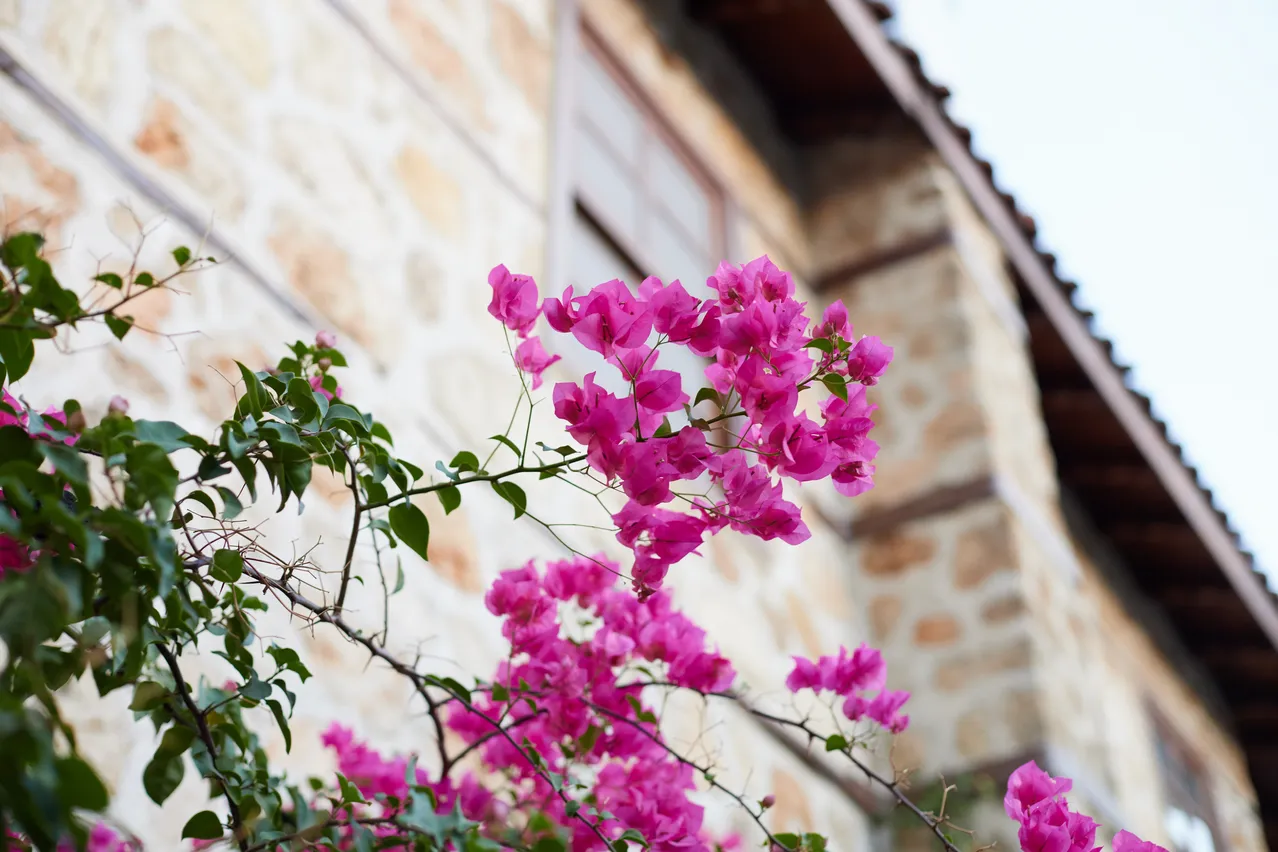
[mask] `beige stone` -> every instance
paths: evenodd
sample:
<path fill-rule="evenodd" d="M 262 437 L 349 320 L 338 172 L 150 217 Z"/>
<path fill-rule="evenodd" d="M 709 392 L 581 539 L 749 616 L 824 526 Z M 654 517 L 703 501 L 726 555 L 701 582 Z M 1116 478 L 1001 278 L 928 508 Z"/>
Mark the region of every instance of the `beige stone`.
<path fill-rule="evenodd" d="M 0 0 L 0 26 L 8 28 L 17 26 L 20 18 L 20 0 Z"/>
<path fill-rule="evenodd" d="M 120 391 L 126 395 L 137 393 L 154 400 L 166 398 L 166 390 L 164 385 L 155 375 L 151 368 L 142 362 L 130 357 L 122 351 L 121 347 L 113 346 L 108 349 L 107 356 L 113 381 L 118 383 Z"/>
<path fill-rule="evenodd" d="M 989 712 L 983 709 L 965 713 L 958 717 L 955 725 L 956 729 L 956 746 L 960 755 L 969 758 L 975 758 L 983 756 L 989 752 L 990 738 L 986 725 Z"/>
<path fill-rule="evenodd" d="M 894 576 L 926 563 L 932 559 L 936 552 L 936 542 L 931 538 L 905 533 L 892 532 L 873 536 L 863 546 L 862 551 L 861 566 L 868 575 L 881 577 Z"/>
<path fill-rule="evenodd" d="M 192 343 L 185 356 L 188 383 L 194 392 L 199 409 L 212 423 L 219 423 L 231 414 L 238 396 L 237 389 L 240 377 L 237 360 L 252 369 L 258 369 L 268 363 L 268 357 L 261 347 L 254 343 L 222 339 L 215 340 L 201 337 Z"/>
<path fill-rule="evenodd" d="M 241 179 L 231 161 L 215 142 L 195 132 L 176 104 L 162 97 L 156 97 L 151 100 L 142 126 L 134 137 L 135 146 L 162 167 L 181 175 L 183 179 L 220 219 L 237 220 L 243 210 L 246 196 Z"/>
<path fill-rule="evenodd" d="M 284 271 L 290 285 L 331 318 L 340 329 L 358 341 L 367 341 L 364 300 L 351 275 L 348 257 L 332 237 L 292 213 L 282 212 L 276 215 L 276 223 L 268 243 Z"/>
<path fill-rule="evenodd" d="M 1002 517 L 965 531 L 959 537 L 956 547 L 954 566 L 954 584 L 957 589 L 968 589 L 978 587 L 997 572 L 1012 569 L 1012 559 L 1010 535 L 1006 520 Z"/>
<path fill-rule="evenodd" d="M 903 606 L 901 599 L 894 595 L 882 595 L 873 599 L 869 605 L 869 618 L 872 639 L 880 642 L 889 638 L 900 618 Z"/>
<path fill-rule="evenodd" d="M 79 208 L 81 202 L 79 184 L 75 176 L 51 162 L 37 144 L 25 138 L 10 125 L 0 122 L 0 202 L 0 222 L 4 234 L 19 230 L 37 230 L 44 234 L 50 246 L 58 247 L 63 243 L 62 226 Z"/>
<path fill-rule="evenodd" d="M 811 657 L 820 656 L 824 649 L 820 634 L 812 622 L 812 618 L 808 611 L 809 605 L 792 590 L 788 590 L 786 594 L 786 602 L 787 610 L 790 621 L 798 631 L 805 652 Z"/>
<path fill-rule="evenodd" d="M 990 649 L 983 649 L 964 652 L 939 662 L 936 668 L 935 685 L 942 691 L 951 692 L 971 685 L 983 678 L 1000 672 L 1024 669 L 1031 664 L 1032 654 L 1029 644 L 1021 637 L 1009 643 Z"/>
<path fill-rule="evenodd" d="M 985 431 L 986 427 L 981 407 L 975 402 L 964 400 L 951 403 L 924 428 L 924 443 L 927 448 L 938 453 L 943 453 L 964 442 L 981 436 Z"/>
<path fill-rule="evenodd" d="M 462 234 L 466 223 L 464 201 L 460 185 L 454 178 L 436 164 L 426 152 L 418 148 L 407 146 L 401 151 L 396 160 L 396 170 L 413 204 L 426 220 L 436 227 L 445 238 L 456 239 Z"/>
<path fill-rule="evenodd" d="M 265 88 L 270 82 L 274 72 L 274 45 L 262 16 L 265 6 L 250 0 L 219 0 L 215 4 L 203 0 L 185 0 L 184 7 L 201 36 L 211 42 L 254 87 Z"/>
<path fill-rule="evenodd" d="M 430 538 L 428 548 L 428 563 L 435 572 L 456 588 L 472 594 L 481 592 L 484 587 L 478 565 L 478 545 L 465 508 L 459 508 L 446 516 L 437 497 L 429 494 L 414 500 L 425 513 L 430 524 Z"/>
<path fill-rule="evenodd" d="M 927 392 L 921 385 L 911 382 L 904 385 L 899 392 L 899 397 L 902 403 L 908 407 L 914 409 L 920 408 L 927 402 L 928 398 Z"/>
<path fill-rule="evenodd" d="M 962 628 L 958 621 L 951 615 L 947 613 L 938 613 L 921 618 L 916 622 L 914 632 L 914 640 L 917 645 L 932 646 L 944 646 L 953 644 L 962 634 Z"/>
<path fill-rule="evenodd" d="M 162 166 L 176 170 L 183 170 L 189 165 L 190 156 L 186 141 L 179 127 L 180 116 L 176 105 L 170 101 L 161 99 L 153 102 L 149 111 L 147 119 L 134 139 L 135 146 Z"/>
<path fill-rule="evenodd" d="M 287 10 L 287 14 L 298 26 L 294 42 L 293 75 L 299 89 L 327 103 L 342 106 L 349 104 L 353 98 L 357 76 L 352 71 L 351 65 L 356 59 L 352 55 L 357 48 L 349 31 L 343 31 L 340 22 L 310 13 L 317 7 L 304 0 L 293 3 Z M 345 61 L 336 61 L 335 57 L 345 57 Z"/>
<path fill-rule="evenodd" d="M 346 478 L 330 468 L 316 464 L 313 468 L 310 489 L 321 496 L 328 504 L 339 510 L 349 510 L 353 505 L 353 496 Z"/>
<path fill-rule="evenodd" d="M 990 624 L 1000 624 L 1014 619 L 1025 612 L 1025 603 L 1023 598 L 1018 592 L 998 597 L 984 604 L 981 611 L 982 620 Z"/>
<path fill-rule="evenodd" d="M 147 52 L 149 67 L 156 77 L 176 87 L 223 129 L 233 136 L 242 138 L 245 132 L 244 97 L 230 82 L 222 66 L 211 58 L 200 38 L 179 31 L 171 27 L 165 27 L 152 32 L 147 38 Z"/>
<path fill-rule="evenodd" d="M 775 769 L 772 775 L 772 793 L 777 801 L 769 813 L 771 827 L 779 831 L 793 830 L 801 831 L 812 824 L 811 812 L 807 795 L 802 785 L 794 776 L 782 769 Z"/>
<path fill-rule="evenodd" d="M 550 77 L 551 55 L 549 45 L 532 31 L 522 15 L 503 0 L 496 0 L 491 6 L 492 46 L 499 66 L 505 74 L 523 93 L 536 115 L 540 117 L 546 114 L 550 97 Z"/>
<path fill-rule="evenodd" d="M 443 269 L 431 256 L 423 252 L 414 252 L 408 257 L 405 267 L 405 278 L 408 295 L 408 301 L 418 319 L 426 323 L 435 323 L 441 319 L 443 308 L 442 291 L 446 285 Z"/>
<path fill-rule="evenodd" d="M 47 12 L 44 46 L 50 59 L 80 97 L 99 110 L 104 110 L 110 96 L 112 81 L 116 78 L 114 57 L 117 13 L 109 0 L 47 0 Z"/>
<path fill-rule="evenodd" d="M 390 20 L 396 36 L 404 45 L 412 62 L 427 73 L 445 92 L 449 101 L 480 128 L 486 128 L 488 124 L 481 88 L 465 58 L 446 38 L 427 14 L 416 7 L 413 0 L 389 0 Z"/>

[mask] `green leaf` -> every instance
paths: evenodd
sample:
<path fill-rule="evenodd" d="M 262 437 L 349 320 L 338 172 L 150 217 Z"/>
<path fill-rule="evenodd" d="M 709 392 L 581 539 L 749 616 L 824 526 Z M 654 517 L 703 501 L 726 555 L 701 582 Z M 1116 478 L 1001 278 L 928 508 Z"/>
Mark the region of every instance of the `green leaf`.
<path fill-rule="evenodd" d="M 190 249 L 184 246 L 180 246 L 173 249 L 172 254 L 179 267 L 185 266 L 191 259 L 191 253 Z M 188 836 L 184 833 L 184 837 Z"/>
<path fill-rule="evenodd" d="M 798 849 L 801 841 L 800 835 L 792 833 L 774 834 L 774 838 L 777 843 L 787 849 Z"/>
<path fill-rule="evenodd" d="M 712 402 L 717 406 L 722 406 L 722 398 L 718 391 L 709 387 L 703 387 L 697 393 L 694 399 L 693 406 L 706 401 Z"/>
<path fill-rule="evenodd" d="M 848 400 L 848 393 L 845 379 L 843 377 L 833 373 L 828 373 L 822 377 L 822 382 L 830 392 L 844 401 Z"/>
<path fill-rule="evenodd" d="M 340 771 L 337 775 L 341 796 L 341 803 L 345 805 L 362 803 L 366 803 L 366 801 L 356 786 L 346 778 Z"/>
<path fill-rule="evenodd" d="M 566 852 L 567 846 L 562 838 L 551 835 L 541 837 L 535 842 L 532 848 L 532 852 Z"/>
<path fill-rule="evenodd" d="M 246 413 L 252 413 L 254 417 L 260 420 L 268 403 L 268 392 L 254 372 L 238 361 L 236 363 L 246 387 L 245 395 L 241 401 L 246 407 Z"/>
<path fill-rule="evenodd" d="M 136 444 L 126 452 L 126 469 L 129 475 L 129 488 L 138 491 L 153 507 L 157 516 L 167 518 L 170 512 L 178 482 L 178 475 L 167 455 L 159 446 L 151 444 Z"/>
<path fill-rule="evenodd" d="M 155 444 L 162 448 L 166 453 L 171 453 L 181 449 L 188 449 L 190 445 L 183 440 L 189 433 L 179 424 L 169 421 L 138 420 L 133 423 L 133 433 L 138 441 Z"/>
<path fill-rule="evenodd" d="M 241 554 L 236 550 L 221 549 L 214 553 L 210 573 L 214 578 L 227 583 L 232 583 L 239 579 L 243 572 L 243 559 Z"/>
<path fill-rule="evenodd" d="M 393 440 L 391 434 L 385 425 L 379 422 L 375 422 L 370 429 L 371 435 L 384 441 L 389 445 L 393 445 Z"/>
<path fill-rule="evenodd" d="M 88 473 L 87 466 L 81 454 L 74 449 L 61 443 L 54 443 L 40 442 L 39 449 L 44 456 L 54 467 L 61 474 L 73 483 L 83 485 L 87 484 Z"/>
<path fill-rule="evenodd" d="M 815 338 L 804 344 L 804 348 L 814 348 L 826 353 L 832 353 L 834 349 L 834 345 L 829 339 L 823 338 Z"/>
<path fill-rule="evenodd" d="M 424 559 L 427 559 L 427 551 L 429 539 L 429 523 L 424 513 L 411 502 L 405 501 L 391 507 L 388 513 L 388 519 L 392 530 L 398 538 Z"/>
<path fill-rule="evenodd" d="M 140 712 L 146 712 L 164 703 L 170 695 L 170 691 L 159 683 L 143 681 L 135 685 L 133 697 L 128 709 Z"/>
<path fill-rule="evenodd" d="M 212 517 L 216 517 L 217 513 L 216 505 L 212 498 L 207 492 L 201 491 L 194 491 L 185 496 L 182 501 L 189 500 L 193 500 L 199 503 L 207 509 Z"/>
<path fill-rule="evenodd" d="M 95 275 L 92 280 L 103 283 L 115 289 L 122 289 L 123 285 L 123 279 L 117 274 L 108 272 Z"/>
<path fill-rule="evenodd" d="M 113 313 L 108 313 L 103 317 L 104 321 L 108 328 L 117 340 L 122 340 L 132 328 L 135 320 L 131 315 L 127 316 L 120 316 Z"/>
<path fill-rule="evenodd" d="M 479 462 L 475 454 L 468 451 L 461 451 L 454 456 L 449 465 L 453 470 L 476 472 L 479 470 Z"/>
<path fill-rule="evenodd" d="M 515 513 L 513 518 L 517 519 L 526 513 L 526 495 L 522 488 L 512 482 L 498 481 L 492 483 L 493 490 L 514 507 Z"/>
<path fill-rule="evenodd" d="M 181 783 L 184 773 L 184 762 L 180 754 L 172 755 L 165 752 L 162 745 L 145 768 L 143 774 L 143 783 L 146 793 L 157 805 L 161 805 L 168 799 Z"/>
<path fill-rule="evenodd" d="M 808 833 L 804 835 L 804 842 L 805 848 L 811 852 L 825 852 L 827 844 L 827 839 L 822 835 L 815 833 Z"/>
<path fill-rule="evenodd" d="M 286 748 L 286 753 L 291 751 L 291 732 L 286 715 L 280 702 L 275 699 L 267 699 L 267 704 L 275 718 L 284 740 Z"/>
<path fill-rule="evenodd" d="M 107 790 L 92 768 L 78 757 L 71 756 L 58 759 L 56 763 L 56 769 L 63 805 L 91 811 L 100 811 L 105 809 L 110 802 Z"/>
<path fill-rule="evenodd" d="M 632 695 L 626 695 L 627 700 L 635 714 L 637 720 L 651 724 L 657 724 L 657 718 L 652 712 L 644 708 L 640 700 L 636 697 Z"/>
<path fill-rule="evenodd" d="M 828 752 L 847 750 L 848 746 L 848 741 L 841 735 L 835 734 L 828 737 L 825 742 L 825 750 Z"/>
<path fill-rule="evenodd" d="M 436 494 L 445 511 L 446 515 L 457 509 L 461 504 L 462 499 L 460 490 L 454 486 L 447 486 L 438 490 Z"/>
<path fill-rule="evenodd" d="M 228 488 L 221 486 L 216 486 L 219 496 L 222 498 L 224 507 L 222 515 L 223 519 L 228 521 L 233 520 L 240 514 L 243 508 L 242 504 L 235 493 Z"/>
<path fill-rule="evenodd" d="M 625 852 L 629 848 L 627 843 L 634 843 L 644 848 L 649 848 L 649 845 L 645 838 L 636 829 L 628 829 L 613 841 L 612 845 L 615 852 Z"/>
<path fill-rule="evenodd" d="M 12 383 L 23 377 L 28 371 L 34 356 L 34 346 L 31 334 L 25 330 L 11 329 L 0 329 L 0 360 L 3 360 L 8 377 L 8 382 Z"/>
<path fill-rule="evenodd" d="M 156 753 L 156 757 L 162 754 L 171 757 L 177 757 L 184 753 L 195 740 L 195 732 L 190 728 L 176 725 L 166 729 Z"/>
<path fill-rule="evenodd" d="M 509 448 L 518 458 L 521 454 L 519 449 L 506 435 L 493 435 L 490 440 L 495 440 Z"/>
<path fill-rule="evenodd" d="M 323 425 L 327 428 L 337 423 L 353 424 L 355 433 L 363 434 L 367 431 L 362 419 L 358 412 L 351 406 L 337 402 L 332 402 L 323 420 Z"/>
<path fill-rule="evenodd" d="M 187 822 L 182 831 L 182 839 L 189 839 L 213 840 L 219 838 L 223 835 L 223 826 L 219 817 L 213 811 L 205 810 L 194 814 Z M 178 250 L 174 250 L 176 255 Z"/>

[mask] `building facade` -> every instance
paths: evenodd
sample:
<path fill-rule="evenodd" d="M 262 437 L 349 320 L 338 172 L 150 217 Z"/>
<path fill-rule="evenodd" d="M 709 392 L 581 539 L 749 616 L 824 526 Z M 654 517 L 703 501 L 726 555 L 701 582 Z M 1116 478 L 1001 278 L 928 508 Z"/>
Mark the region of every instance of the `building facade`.
<path fill-rule="evenodd" d="M 6 228 L 43 229 L 64 282 L 140 262 L 163 270 L 173 244 L 198 244 L 227 263 L 137 300 L 135 333 L 119 344 L 83 334 L 17 388 L 34 399 L 77 398 L 99 415 L 114 392 L 129 396 L 136 415 L 214 427 L 233 403 L 233 361 L 268 364 L 284 342 L 333 327 L 353 354 L 345 393 L 391 425 L 403 456 L 431 462 L 502 428 L 518 386 L 499 330 L 487 315 L 486 273 L 496 262 L 536 276 L 544 293 L 651 274 L 699 283 L 722 257 L 740 261 L 766 253 L 796 276 L 812 303 L 844 298 L 859 333 L 880 334 L 897 358 L 875 395 L 881 456 L 875 490 L 851 501 L 815 487 L 798 492 L 814 538 L 796 549 L 722 536 L 670 578 L 679 598 L 766 698 L 777 699 L 790 657 L 866 641 L 884 649 L 894 688 L 910 689 L 912 725 L 890 752 L 922 800 L 953 781 L 957 821 L 1014 847 L 999 794 L 1009 769 L 1030 758 L 1075 779 L 1077 803 L 1103 822 L 1186 852 L 1278 849 L 1278 608 L 1207 496 L 1080 315 L 1023 217 L 942 110 L 943 94 L 883 32 L 884 9 L 858 0 L 0 0 L 0 189 Z M 496 497 L 445 517 L 431 504 L 431 562 L 406 564 L 406 590 L 394 599 L 391 644 L 484 673 L 501 646 L 481 593 L 499 571 L 557 551 L 555 542 L 532 525 L 513 525 Z M 717 762 L 721 779 L 756 798 L 775 793 L 774 828 L 823 830 L 837 849 L 926 848 L 928 841 L 861 783 L 742 717 L 691 713 L 683 742 Z M 299 630 L 282 617 L 277 626 L 318 676 L 307 684 L 285 764 L 302 772 L 328 767 L 318 734 L 332 720 L 352 724 L 383 750 L 418 750 L 431 736 L 403 684 L 331 636 Z M 84 746 L 113 787 L 119 821 L 157 848 L 176 848 L 182 810 L 151 806 L 139 778 L 154 745 L 118 697 L 106 705 L 71 691 Z M 271 519 L 274 542 L 329 555 L 346 546 L 334 523 L 350 498 L 340 483 L 317 483 L 321 494 L 302 516 Z M 541 497 L 559 519 L 589 514 L 591 504 L 572 492 Z M 709 811 L 713 825 L 750 831 L 722 802 Z M 202 794 L 190 777 L 172 801 L 194 805 Z M 380 592 L 364 590 L 365 617 L 380 619 Z M 577 546 L 609 548 L 609 537 L 585 532 Z M 538 430 L 554 436 L 554 419 L 539 411 Z M 565 352 L 564 369 L 589 366 Z"/>

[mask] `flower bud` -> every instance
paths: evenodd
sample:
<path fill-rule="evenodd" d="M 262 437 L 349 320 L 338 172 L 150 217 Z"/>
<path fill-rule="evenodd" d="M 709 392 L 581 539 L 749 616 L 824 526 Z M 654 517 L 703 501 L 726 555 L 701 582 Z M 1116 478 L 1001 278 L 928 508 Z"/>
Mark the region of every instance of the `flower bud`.
<path fill-rule="evenodd" d="M 336 346 L 337 339 L 335 333 L 329 330 L 320 330 L 315 337 L 315 345 L 321 349 L 329 349 Z"/>
<path fill-rule="evenodd" d="M 129 410 L 129 401 L 120 395 L 115 395 L 110 400 L 108 404 L 108 415 L 126 415 Z"/>
<path fill-rule="evenodd" d="M 774 795 L 768 794 L 759 801 L 760 807 L 764 810 L 772 808 L 775 804 L 776 800 Z"/>
<path fill-rule="evenodd" d="M 849 368 L 846 360 L 838 360 L 832 366 L 833 372 L 843 376 L 848 376 Z"/>
<path fill-rule="evenodd" d="M 87 427 L 87 422 L 83 412 L 77 410 L 68 417 L 65 425 L 67 431 L 76 434 L 81 432 Z"/>
<path fill-rule="evenodd" d="M 321 371 L 326 372 L 331 368 L 332 362 L 330 358 L 325 357 L 318 360 L 317 365 Z"/>

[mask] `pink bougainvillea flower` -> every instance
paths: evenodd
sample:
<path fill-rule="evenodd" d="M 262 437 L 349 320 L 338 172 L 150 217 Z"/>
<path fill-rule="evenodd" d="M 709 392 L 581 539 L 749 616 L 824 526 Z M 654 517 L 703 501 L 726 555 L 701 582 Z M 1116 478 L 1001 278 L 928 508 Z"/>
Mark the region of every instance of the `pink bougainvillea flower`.
<path fill-rule="evenodd" d="M 329 330 L 321 330 L 316 333 L 315 340 L 316 347 L 320 349 L 331 349 L 335 347 L 337 343 L 337 337 L 335 333 Z"/>
<path fill-rule="evenodd" d="M 0 407 L 0 427 L 12 425 L 26 429 L 28 417 L 24 406 L 5 389 L 0 388 L 0 402 L 4 403 Z"/>
<path fill-rule="evenodd" d="M 1113 852 L 1168 852 L 1165 848 L 1149 841 L 1144 841 L 1132 833 L 1121 829 L 1113 838 Z"/>
<path fill-rule="evenodd" d="M 547 353 L 538 337 L 532 336 L 520 343 L 516 348 L 514 355 L 517 367 L 532 377 L 532 390 L 539 389 L 543 383 L 542 373 L 551 365 L 561 360 L 561 356 Z"/>
<path fill-rule="evenodd" d="M 893 357 L 893 348 L 882 343 L 878 337 L 868 336 L 858 341 L 849 353 L 848 364 L 848 377 L 867 385 L 873 385 L 885 372 Z"/>
<path fill-rule="evenodd" d="M 488 307 L 489 313 L 522 337 L 527 336 L 535 324 L 538 314 L 538 296 L 536 284 L 530 276 L 510 273 L 504 265 L 499 265 L 490 272 L 488 281 L 493 292 L 492 299 Z"/>
<path fill-rule="evenodd" d="M 342 395 L 342 388 L 338 385 L 332 393 L 323 386 L 323 377 L 319 375 L 311 377 L 309 382 L 312 389 L 323 396 L 327 400 L 331 402 L 335 399 L 340 399 Z"/>

